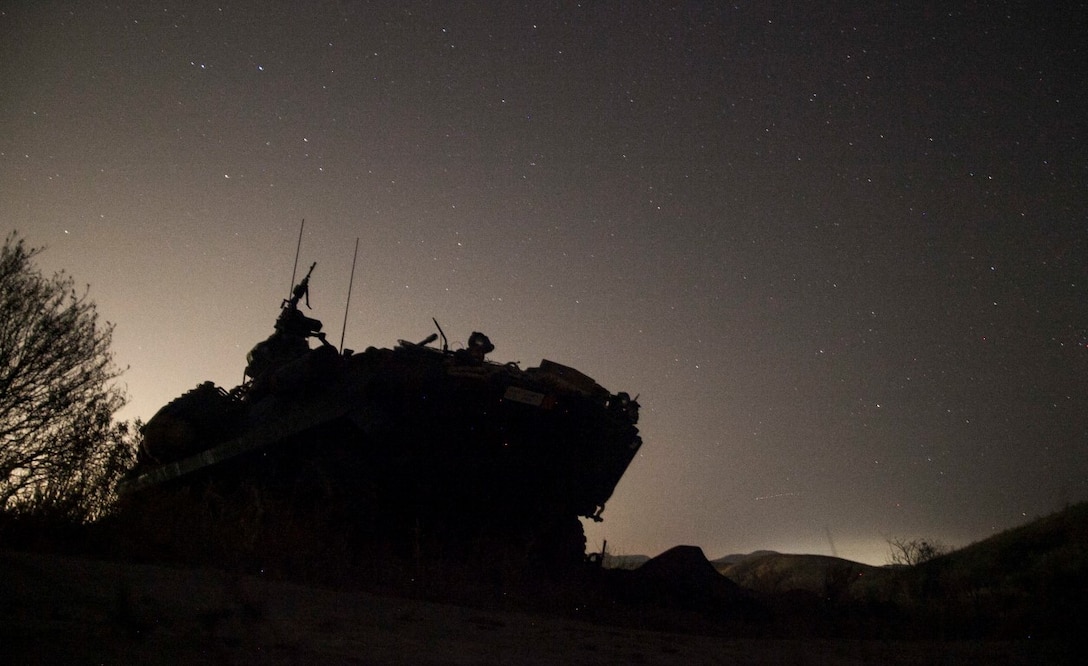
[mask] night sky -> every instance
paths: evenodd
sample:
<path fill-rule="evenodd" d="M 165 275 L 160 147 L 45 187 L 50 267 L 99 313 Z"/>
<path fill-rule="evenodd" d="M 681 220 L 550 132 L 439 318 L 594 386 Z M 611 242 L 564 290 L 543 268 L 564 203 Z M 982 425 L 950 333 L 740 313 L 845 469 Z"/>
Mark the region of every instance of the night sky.
<path fill-rule="evenodd" d="M 361 241 L 345 344 L 357 350 L 427 337 L 435 316 L 454 342 L 480 329 L 497 345 L 492 359 L 535 366 L 543 357 L 576 367 L 611 390 L 640 395 L 644 444 L 596 526 L 587 529 L 590 548 L 652 555 L 678 543 L 700 545 L 709 557 L 764 548 L 885 562 L 888 537 L 933 538 L 960 547 L 1088 497 L 1088 68 L 1085 6 L 1077 3 L 904 3 L 893 9 L 866 2 L 339 2 L 26 2 L 0 4 L 0 221 L 47 249 L 39 265 L 72 274 L 115 326 L 114 348 L 131 401 L 120 417 L 148 419 L 161 405 L 207 379 L 229 388 L 241 382 L 246 351 L 268 335 L 288 289 L 301 219 L 306 219 L 300 263 L 318 262 L 311 285 L 312 312 L 339 341 L 355 238 Z"/>

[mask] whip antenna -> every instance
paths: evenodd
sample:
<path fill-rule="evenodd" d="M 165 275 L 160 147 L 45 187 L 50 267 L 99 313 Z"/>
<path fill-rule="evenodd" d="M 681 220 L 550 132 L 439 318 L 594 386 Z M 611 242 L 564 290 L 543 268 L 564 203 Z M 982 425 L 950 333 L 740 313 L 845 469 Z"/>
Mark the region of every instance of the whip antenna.
<path fill-rule="evenodd" d="M 344 318 L 342 328 L 342 333 L 339 350 L 342 355 L 343 352 L 344 340 L 346 332 L 346 326 L 348 315 L 351 295 L 358 251 L 359 239 L 357 236 L 355 247 L 352 266 L 349 281 L 349 286 L 345 308 Z"/>
<path fill-rule="evenodd" d="M 298 262 L 305 221 L 303 217 L 300 226 L 300 230 L 296 250 L 296 254 L 293 267 L 290 285 L 289 286 L 288 295 L 289 299 L 294 290 Z"/>

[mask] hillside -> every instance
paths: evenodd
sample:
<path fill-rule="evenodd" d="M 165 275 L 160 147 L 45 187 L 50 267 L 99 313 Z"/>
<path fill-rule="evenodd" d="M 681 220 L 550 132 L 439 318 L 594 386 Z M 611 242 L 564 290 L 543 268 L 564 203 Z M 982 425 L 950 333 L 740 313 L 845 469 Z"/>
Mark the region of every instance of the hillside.
<path fill-rule="evenodd" d="M 1081 618 L 1088 616 L 1088 503 L 1081 503 L 986 539 L 915 567 L 875 567 L 835 557 L 758 551 L 747 555 L 731 555 L 712 561 L 715 570 L 753 595 L 775 619 L 772 624 L 791 624 L 795 631 L 869 634 L 888 630 L 896 635 L 960 637 L 997 636 L 1029 638 L 1050 637 L 1082 643 Z M 627 564 L 639 559 L 628 555 Z"/>
<path fill-rule="evenodd" d="M 379 589 L 359 581 L 353 586 L 304 584 L 267 573 L 178 563 L 135 562 L 70 539 L 50 550 L 42 540 L 34 552 L 0 551 L 0 663 L 188 663 L 213 660 L 228 663 L 722 663 L 1077 663 L 1085 648 L 1081 620 L 1088 612 L 1088 504 L 1080 504 L 913 568 L 872 567 L 833 557 L 760 552 L 708 561 L 698 547 L 677 546 L 635 568 L 587 570 L 582 577 L 558 586 L 541 574 L 532 594 L 496 589 L 493 595 L 450 595 L 451 581 L 432 579 L 429 586 Z M 11 549 L 15 532 L 7 530 L 3 545 Z"/>
<path fill-rule="evenodd" d="M 850 640 L 714 635 L 690 631 L 656 630 L 646 612 L 608 620 L 601 608 L 574 607 L 561 612 L 530 612 L 492 604 L 480 607 L 309 586 L 226 573 L 218 570 L 101 561 L 75 557 L 0 551 L 0 663 L 253 664 L 622 664 L 802 664 L 1035 663 L 1042 655 L 1050 664 L 1063 653 L 1053 645 L 1010 641 Z M 684 621 L 684 613 L 673 613 L 672 622 Z"/>
<path fill-rule="evenodd" d="M 729 560 L 715 560 L 715 567 L 720 573 L 744 588 L 767 594 L 801 590 L 824 596 L 838 596 L 846 593 L 851 585 L 863 578 L 881 577 L 887 574 L 884 569 L 830 556 L 790 554 L 761 551 L 748 556 Z"/>

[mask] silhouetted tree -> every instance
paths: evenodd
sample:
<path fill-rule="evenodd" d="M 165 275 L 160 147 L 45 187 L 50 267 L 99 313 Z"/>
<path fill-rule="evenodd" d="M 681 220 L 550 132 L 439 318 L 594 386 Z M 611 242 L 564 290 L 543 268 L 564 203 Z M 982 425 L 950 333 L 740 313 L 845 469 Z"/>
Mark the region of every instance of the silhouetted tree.
<path fill-rule="evenodd" d="M 6 237 L 0 256 L 0 510 L 11 513 L 39 513 L 80 522 L 93 518 L 108 502 L 115 480 L 131 462 L 128 425 L 115 423 L 112 416 L 127 402 L 124 393 L 113 382 L 122 372 L 114 364 L 110 348 L 113 324 L 100 324 L 94 303 L 87 298 L 87 291 L 77 292 L 71 277 L 62 272 L 46 278 L 33 262 L 43 249 L 30 247 L 15 232 Z"/>
<path fill-rule="evenodd" d="M 911 566 L 917 565 L 931 560 L 948 553 L 949 549 L 943 544 L 935 540 L 930 540 L 893 538 L 888 540 L 890 551 L 888 559 L 889 564 Z"/>

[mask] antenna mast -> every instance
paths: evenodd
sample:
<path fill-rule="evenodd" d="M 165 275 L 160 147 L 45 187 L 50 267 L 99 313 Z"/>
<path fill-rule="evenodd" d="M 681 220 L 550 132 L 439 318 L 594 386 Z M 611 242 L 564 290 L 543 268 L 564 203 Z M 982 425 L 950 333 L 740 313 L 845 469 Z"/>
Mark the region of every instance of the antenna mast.
<path fill-rule="evenodd" d="M 290 283 L 288 291 L 288 298 L 290 298 L 294 288 L 298 262 L 303 234 L 305 219 L 303 218 L 300 225 L 300 230 L 296 250 L 296 254 Z"/>
<path fill-rule="evenodd" d="M 356 264 L 359 241 L 359 238 L 357 237 L 354 251 L 352 267 L 349 280 L 349 287 L 345 307 L 345 311 L 342 329 L 342 333 L 339 350 L 342 355 L 343 352 L 344 340 L 346 332 L 346 326 L 350 304 L 351 295 Z"/>

